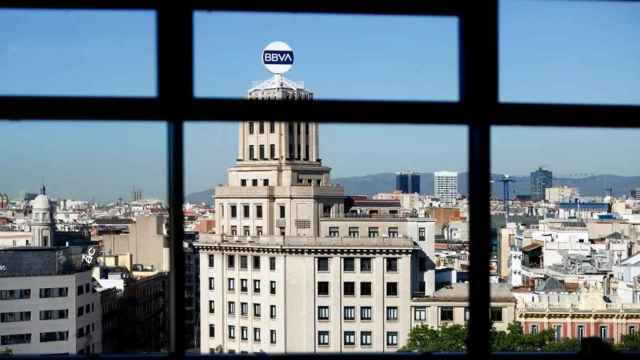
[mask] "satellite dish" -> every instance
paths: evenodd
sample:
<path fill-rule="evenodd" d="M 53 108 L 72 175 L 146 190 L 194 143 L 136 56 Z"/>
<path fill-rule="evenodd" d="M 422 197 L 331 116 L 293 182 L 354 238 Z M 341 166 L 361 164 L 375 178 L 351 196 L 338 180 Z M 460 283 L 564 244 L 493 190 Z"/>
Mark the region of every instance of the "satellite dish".
<path fill-rule="evenodd" d="M 289 45 L 281 41 L 276 41 L 268 44 L 262 51 L 262 61 L 266 69 L 273 74 L 283 74 L 290 70 L 294 61 L 294 53 Z"/>

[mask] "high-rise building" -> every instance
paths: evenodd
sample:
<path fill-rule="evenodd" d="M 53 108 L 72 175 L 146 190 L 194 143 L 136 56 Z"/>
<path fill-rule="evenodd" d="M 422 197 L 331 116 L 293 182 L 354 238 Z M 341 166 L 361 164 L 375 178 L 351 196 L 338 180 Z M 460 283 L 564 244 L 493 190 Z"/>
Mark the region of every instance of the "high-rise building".
<path fill-rule="evenodd" d="M 395 190 L 400 192 L 403 193 L 408 193 L 409 191 L 409 178 L 407 173 L 399 172 L 397 173 L 396 174 L 396 181 Z"/>
<path fill-rule="evenodd" d="M 330 168 L 323 165 L 319 155 L 319 128 L 317 123 L 273 121 L 242 121 L 239 126 L 238 157 L 235 165 L 228 169 L 228 185 L 215 187 L 214 205 L 216 210 L 215 234 L 202 234 L 194 246 L 199 254 L 200 304 L 200 347 L 202 352 L 329 352 L 396 351 L 406 342 L 411 324 L 410 305 L 414 295 L 430 297 L 435 291 L 434 244 L 435 223 L 433 219 L 404 216 L 385 216 L 366 214 L 351 215 L 346 213 L 344 189 L 330 182 Z M 273 99 L 312 100 L 313 92 L 279 75 L 249 90 L 249 99 Z"/>
<path fill-rule="evenodd" d="M 458 195 L 458 173 L 451 171 L 439 171 L 434 173 L 434 195 L 442 201 L 449 202 L 454 202 Z"/>
<path fill-rule="evenodd" d="M 396 181 L 395 190 L 404 193 L 420 193 L 420 175 L 414 172 L 397 172 L 396 175 Z"/>
<path fill-rule="evenodd" d="M 135 187 L 133 187 L 132 192 L 132 201 L 136 202 L 137 201 L 142 201 L 143 197 L 143 194 L 142 189 Z"/>
<path fill-rule="evenodd" d="M 414 173 L 410 175 L 410 186 L 409 193 L 420 193 L 420 175 L 415 173 Z"/>
<path fill-rule="evenodd" d="M 544 170 L 541 166 L 538 170 L 531 172 L 530 177 L 530 191 L 532 200 L 536 201 L 545 200 L 545 190 L 552 187 L 552 172 L 548 170 Z"/>

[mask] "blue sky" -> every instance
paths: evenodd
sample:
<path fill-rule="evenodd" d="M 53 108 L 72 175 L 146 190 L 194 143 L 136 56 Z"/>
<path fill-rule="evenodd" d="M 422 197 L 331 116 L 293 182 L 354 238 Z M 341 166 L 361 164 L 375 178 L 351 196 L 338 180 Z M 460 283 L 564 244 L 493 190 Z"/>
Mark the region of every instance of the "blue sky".
<path fill-rule="evenodd" d="M 260 50 L 271 40 L 287 41 L 295 51 L 296 63 L 286 77 L 303 82 L 320 99 L 373 99 L 454 100 L 458 98 L 457 22 L 456 18 L 232 13 L 199 13 L 195 14 L 195 94 L 200 97 L 243 97 L 252 83 L 270 77 L 260 63 Z M 640 4 L 517 0 L 501 2 L 500 75 L 502 101 L 640 104 Z M 35 12 L 0 10 L 0 95 L 64 95 L 155 96 L 155 18 L 152 12 L 39 11 Z M 162 123 L 38 123 L 0 122 L 0 191 L 15 195 L 22 190 L 36 190 L 44 177 L 52 194 L 103 201 L 128 196 L 132 185 L 142 186 L 147 196 L 166 197 L 166 129 Z M 466 171 L 466 128 L 460 127 L 399 125 L 403 119 L 389 119 L 390 125 L 321 125 L 321 156 L 337 177 L 411 169 L 426 171 L 445 169 Z M 640 152 L 639 131 L 563 129 L 496 128 L 493 133 L 492 168 L 497 172 L 524 174 L 542 163 L 559 174 L 592 173 L 640 175 L 634 156 Z M 186 191 L 199 191 L 226 180 L 225 170 L 236 156 L 236 125 L 232 123 L 188 124 L 186 131 Z"/>

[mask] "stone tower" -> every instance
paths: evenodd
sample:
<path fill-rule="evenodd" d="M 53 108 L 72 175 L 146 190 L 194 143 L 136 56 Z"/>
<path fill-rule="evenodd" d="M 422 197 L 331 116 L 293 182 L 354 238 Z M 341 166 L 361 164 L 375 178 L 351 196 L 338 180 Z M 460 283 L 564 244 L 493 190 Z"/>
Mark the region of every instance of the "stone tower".
<path fill-rule="evenodd" d="M 32 208 L 31 228 L 32 234 L 33 246 L 38 247 L 53 247 L 53 242 L 55 230 L 55 225 L 53 219 L 53 213 L 50 202 L 46 194 L 46 188 L 43 186 L 39 195 L 31 202 Z"/>

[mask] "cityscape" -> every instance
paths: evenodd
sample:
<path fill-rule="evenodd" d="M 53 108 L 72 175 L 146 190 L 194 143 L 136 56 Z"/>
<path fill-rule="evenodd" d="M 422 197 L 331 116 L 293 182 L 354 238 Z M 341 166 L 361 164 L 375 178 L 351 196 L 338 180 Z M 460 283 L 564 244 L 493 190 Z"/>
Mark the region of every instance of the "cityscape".
<path fill-rule="evenodd" d="M 191 9 L 192 33 L 181 38 L 192 45 L 190 72 L 167 66 L 176 53 L 168 39 L 166 8 L 116 11 L 78 10 L 3 9 L 0 14 L 0 97 L 28 97 L 17 114 L 40 110 L 23 107 L 40 96 L 58 97 L 75 109 L 74 99 L 89 97 L 100 121 L 80 110 L 69 122 L 43 109 L 42 121 L 18 116 L 0 123 L 0 355 L 123 357 L 133 353 L 181 357 L 185 346 L 188 355 L 352 354 L 421 353 L 430 357 L 445 353 L 482 354 L 486 351 L 558 357 L 561 351 L 592 359 L 611 350 L 640 352 L 640 173 L 636 167 L 640 132 L 630 128 L 598 105 L 630 105 L 634 112 L 640 100 L 640 44 L 637 40 L 638 3 L 513 1 L 498 1 L 498 105 L 516 103 L 554 113 L 540 104 L 594 104 L 602 119 L 585 124 L 551 116 L 541 119 L 504 118 L 476 126 L 470 94 L 494 85 L 473 86 L 480 42 L 468 41 L 475 14 L 404 14 L 404 5 L 327 4 L 347 12 L 279 12 L 325 4 L 275 4 L 276 11 L 248 11 L 253 5 L 214 4 L 206 11 Z M 203 107 L 169 127 L 167 118 L 147 119 L 145 113 L 166 114 L 168 87 L 197 100 L 245 99 L 220 122 Z M 485 180 L 489 185 L 490 234 L 478 239 L 479 208 L 470 203 L 470 188 Z M 477 293 L 479 262 L 470 263 L 478 244 L 490 244 L 488 305 Z M 243 111 L 266 102 L 317 102 L 296 108 L 301 118 Z M 343 101 L 359 110 L 340 119 L 304 113 Z M 106 121 L 107 104 L 150 103 L 156 106 Z M 169 205 L 171 176 L 182 170 L 183 202 Z M 469 119 L 451 119 L 449 112 L 404 111 L 405 100 L 413 110 L 450 105 Z M 165 79 L 172 70 L 178 75 L 193 72 L 192 92 Z M 182 206 L 184 237 L 175 236 L 171 214 Z M 475 160 L 489 158 L 489 179 L 479 179 Z M 474 136 L 486 126 L 489 132 L 475 139 L 488 154 L 475 157 Z M 184 273 L 171 272 L 182 264 L 173 257 L 177 246 L 183 249 Z M 174 163 L 176 153 L 184 153 L 182 169 Z M 370 109 L 399 109 L 382 116 Z M 191 114 L 187 105 L 176 114 Z M 170 141 L 181 132 L 183 141 Z"/>
<path fill-rule="evenodd" d="M 260 353 L 440 351 L 464 351 L 464 346 L 439 347 L 437 341 L 420 342 L 435 333 L 464 339 L 469 314 L 469 241 L 491 241 L 491 308 L 487 310 L 497 337 L 530 337 L 533 348 L 502 347 L 497 349 L 532 351 L 577 350 L 581 338 L 594 337 L 623 348 L 635 343 L 640 322 L 640 182 L 626 194 L 604 186 L 599 194 L 581 195 L 581 188 L 557 184 L 552 170 L 542 166 L 532 169 L 525 185 L 521 177 L 497 175 L 490 180 L 501 189 L 491 199 L 493 239 L 469 239 L 469 203 L 460 186 L 467 176 L 447 168 L 432 173 L 432 188 L 422 188 L 422 174 L 415 170 L 397 169 L 394 186 L 372 195 L 346 191 L 343 185 L 332 180 L 330 165 L 321 160 L 321 124 L 308 122 L 246 121 L 238 123 L 235 163 L 226 170 L 227 182 L 213 188 L 209 201 L 184 203 L 185 309 L 184 337 L 192 353 Z M 105 204 L 85 199 L 68 199 L 49 194 L 45 183 L 36 193 L 0 194 L 0 351 L 11 354 L 79 354 L 125 352 L 160 352 L 168 350 L 168 285 L 170 236 L 167 231 L 168 211 L 164 200 L 144 197 L 144 187 L 132 185 L 130 197 Z M 280 58 L 274 68 L 264 61 L 273 77 L 250 88 L 247 97 L 253 100 L 313 101 L 313 91 L 285 77 Z M 292 51 L 280 42 L 273 51 L 281 55 Z M 514 193 L 515 184 L 529 191 Z"/>

